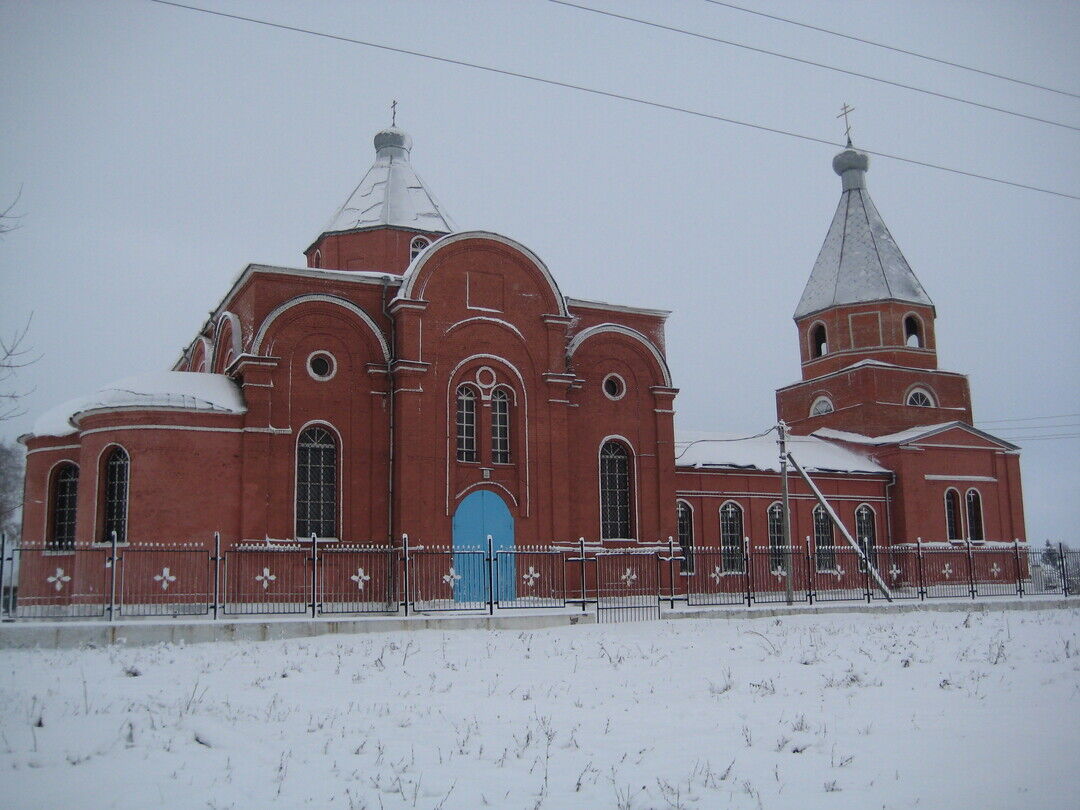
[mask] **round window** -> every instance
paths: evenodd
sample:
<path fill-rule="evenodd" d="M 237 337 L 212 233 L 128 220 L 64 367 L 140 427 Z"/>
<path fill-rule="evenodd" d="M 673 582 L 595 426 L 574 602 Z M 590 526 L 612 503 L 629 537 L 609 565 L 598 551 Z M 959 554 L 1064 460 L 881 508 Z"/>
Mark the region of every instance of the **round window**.
<path fill-rule="evenodd" d="M 609 374 L 603 381 L 602 387 L 605 394 L 609 399 L 616 400 L 620 399 L 624 396 L 626 389 L 624 380 L 617 374 Z"/>
<path fill-rule="evenodd" d="M 336 367 L 334 359 L 332 355 L 326 352 L 316 352 L 308 357 L 308 370 L 310 375 L 317 380 L 327 380 L 333 377 L 335 373 Z"/>

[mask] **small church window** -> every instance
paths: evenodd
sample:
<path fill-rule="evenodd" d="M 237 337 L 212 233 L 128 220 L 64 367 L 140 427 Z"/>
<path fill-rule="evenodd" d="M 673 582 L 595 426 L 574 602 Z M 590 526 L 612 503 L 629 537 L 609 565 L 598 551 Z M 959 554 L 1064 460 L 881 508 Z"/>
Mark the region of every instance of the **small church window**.
<path fill-rule="evenodd" d="M 956 539 L 962 539 L 963 537 L 960 519 L 960 501 L 958 492 L 951 488 L 946 491 L 945 500 L 947 539 L 951 540 Z"/>
<path fill-rule="evenodd" d="M 966 496 L 967 506 L 967 517 L 969 537 L 968 539 L 976 542 L 984 540 L 983 521 L 982 517 L 981 494 L 975 489 L 969 489 Z"/>
<path fill-rule="evenodd" d="M 620 375 L 612 373 L 606 376 L 603 381 L 603 389 L 605 394 L 609 399 L 618 400 L 624 396 L 626 391 L 626 386 L 624 380 Z"/>
<path fill-rule="evenodd" d="M 628 449 L 620 442 L 612 440 L 604 443 L 600 453 L 600 485 L 601 531 L 602 539 L 627 539 L 631 537 L 631 506 L 632 496 L 630 476 L 630 457 Z"/>
<path fill-rule="evenodd" d="M 127 542 L 126 528 L 127 524 L 129 469 L 130 464 L 128 455 L 122 447 L 115 447 L 110 453 L 105 464 L 104 516 L 102 542 L 110 542 L 115 531 L 117 543 Z"/>
<path fill-rule="evenodd" d="M 470 386 L 462 385 L 457 389 L 456 406 L 456 420 L 457 460 L 461 462 L 477 462 L 476 433 L 476 394 Z"/>
<path fill-rule="evenodd" d="M 322 538 L 336 537 L 337 503 L 336 493 L 337 455 L 337 443 L 331 431 L 321 426 L 313 426 L 306 429 L 300 434 L 297 449 L 296 526 L 297 537 L 304 538 L 313 535 Z"/>
<path fill-rule="evenodd" d="M 779 501 L 769 507 L 767 516 L 768 520 L 768 532 L 770 552 L 770 571 L 787 571 L 786 561 L 787 557 L 787 550 L 784 543 L 784 519 L 783 506 Z"/>
<path fill-rule="evenodd" d="M 493 392 L 491 398 L 492 436 L 492 462 L 499 464 L 509 464 L 511 460 L 510 441 L 510 400 L 506 390 L 501 388 Z"/>
<path fill-rule="evenodd" d="M 734 502 L 728 502 L 720 509 L 721 557 L 722 571 L 726 573 L 742 573 L 744 570 L 743 540 L 743 515 L 742 508 Z"/>
<path fill-rule="evenodd" d="M 680 563 L 680 572 L 693 574 L 694 568 L 693 510 L 687 502 L 679 500 L 677 504 L 677 521 L 678 541 L 680 546 L 682 559 Z"/>
<path fill-rule="evenodd" d="M 312 257 L 312 268 L 321 268 L 321 262 L 322 260 L 321 251 L 317 249 L 314 253 Z"/>
<path fill-rule="evenodd" d="M 934 407 L 934 402 L 930 394 L 923 389 L 918 388 L 911 391 L 907 398 L 907 405 L 918 407 Z"/>
<path fill-rule="evenodd" d="M 77 493 L 79 470 L 75 464 L 65 462 L 54 473 L 52 488 L 51 540 L 49 547 L 54 550 L 70 550 L 74 548 L 76 519 Z"/>
<path fill-rule="evenodd" d="M 331 379 L 335 375 L 336 364 L 332 355 L 326 352 L 315 352 L 308 358 L 308 369 L 311 376 L 317 380 L 324 381 Z"/>
<path fill-rule="evenodd" d="M 811 407 L 810 416 L 819 416 L 831 413 L 835 410 L 832 402 L 828 397 L 822 396 L 815 399 Z"/>
<path fill-rule="evenodd" d="M 430 245 L 430 240 L 422 236 L 418 236 L 413 238 L 410 245 L 410 261 L 414 259 L 425 249 Z"/>
<path fill-rule="evenodd" d="M 812 328 L 810 333 L 811 353 L 812 358 L 822 357 L 828 353 L 827 337 L 825 325 L 821 323 L 817 323 Z"/>
<path fill-rule="evenodd" d="M 834 537 L 834 526 L 828 514 L 823 507 L 819 506 L 814 509 L 813 516 L 816 558 L 816 567 L 819 572 L 831 572 L 836 570 L 835 542 Z"/>
<path fill-rule="evenodd" d="M 913 315 L 909 315 L 904 319 L 905 343 L 908 347 L 921 348 L 924 346 L 921 326 L 919 319 Z"/>
<path fill-rule="evenodd" d="M 875 516 L 873 509 L 868 505 L 864 504 L 857 508 L 855 515 L 856 539 L 863 553 L 871 564 L 875 564 L 876 546 L 876 539 Z M 865 562 L 860 560 L 859 570 L 863 572 L 867 571 Z"/>

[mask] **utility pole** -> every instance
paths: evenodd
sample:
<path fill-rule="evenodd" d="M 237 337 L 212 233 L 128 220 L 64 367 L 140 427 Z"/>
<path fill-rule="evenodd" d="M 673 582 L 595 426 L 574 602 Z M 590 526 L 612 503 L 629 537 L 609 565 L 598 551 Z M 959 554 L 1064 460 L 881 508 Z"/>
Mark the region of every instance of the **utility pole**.
<path fill-rule="evenodd" d="M 782 541 L 784 546 L 786 582 L 786 604 L 793 604 L 793 550 L 791 541 L 790 522 L 790 510 L 788 476 L 788 455 L 786 445 L 786 423 L 781 419 L 778 423 L 778 436 L 781 484 L 782 488 Z"/>

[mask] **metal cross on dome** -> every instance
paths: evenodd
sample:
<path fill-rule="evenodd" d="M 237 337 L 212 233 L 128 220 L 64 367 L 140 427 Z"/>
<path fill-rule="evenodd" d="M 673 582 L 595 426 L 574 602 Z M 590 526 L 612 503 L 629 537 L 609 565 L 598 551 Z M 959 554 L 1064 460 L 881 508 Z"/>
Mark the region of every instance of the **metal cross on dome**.
<path fill-rule="evenodd" d="M 391 105 L 392 117 L 392 126 L 396 126 L 396 111 L 397 103 L 396 99 L 393 100 Z"/>
<path fill-rule="evenodd" d="M 850 125 L 848 117 L 850 113 L 854 112 L 855 108 L 851 107 L 844 101 L 840 114 L 835 117 L 839 118 L 844 117 L 845 127 L 845 135 L 848 146 L 851 146 Z"/>

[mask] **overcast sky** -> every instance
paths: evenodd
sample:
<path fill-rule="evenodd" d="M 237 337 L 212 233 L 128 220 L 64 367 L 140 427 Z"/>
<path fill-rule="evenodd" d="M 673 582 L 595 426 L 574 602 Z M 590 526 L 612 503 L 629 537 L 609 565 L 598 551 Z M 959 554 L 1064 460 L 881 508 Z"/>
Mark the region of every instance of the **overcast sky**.
<path fill-rule="evenodd" d="M 85 3 L 0 1 L 0 209 L 22 188 L 20 228 L 0 241 L 0 325 L 8 335 L 33 313 L 29 342 L 42 359 L 20 374 L 28 415 L 0 424 L 5 440 L 26 432 L 41 410 L 127 374 L 169 368 L 247 262 L 295 265 L 373 161 L 372 134 L 389 123 L 389 102 L 398 99 L 398 124 L 414 136 L 413 163 L 461 229 L 490 229 L 524 242 L 546 261 L 566 295 L 670 309 L 666 351 L 678 388 L 678 424 L 683 428 L 757 432 L 775 420 L 774 389 L 800 377 L 793 312 L 840 197 L 840 182 L 829 165 L 836 148 L 674 112 L 136 0 Z M 838 142 L 844 133 L 836 112 L 849 103 L 856 146 L 1080 195 L 1080 132 L 534 0 L 510 2 L 297 2 L 192 0 L 197 5 L 627 94 Z M 1080 318 L 1080 202 L 873 157 L 867 186 L 893 235 L 936 305 L 940 367 L 970 375 L 976 424 L 1022 445 L 1028 537 L 1074 541 L 1080 520 Z M 1080 94 L 1080 4 L 1073 2 L 772 2 L 744 0 L 743 5 Z M 1080 127 L 1080 99 L 993 79 L 694 0 L 639 2 L 580 2 Z"/>

